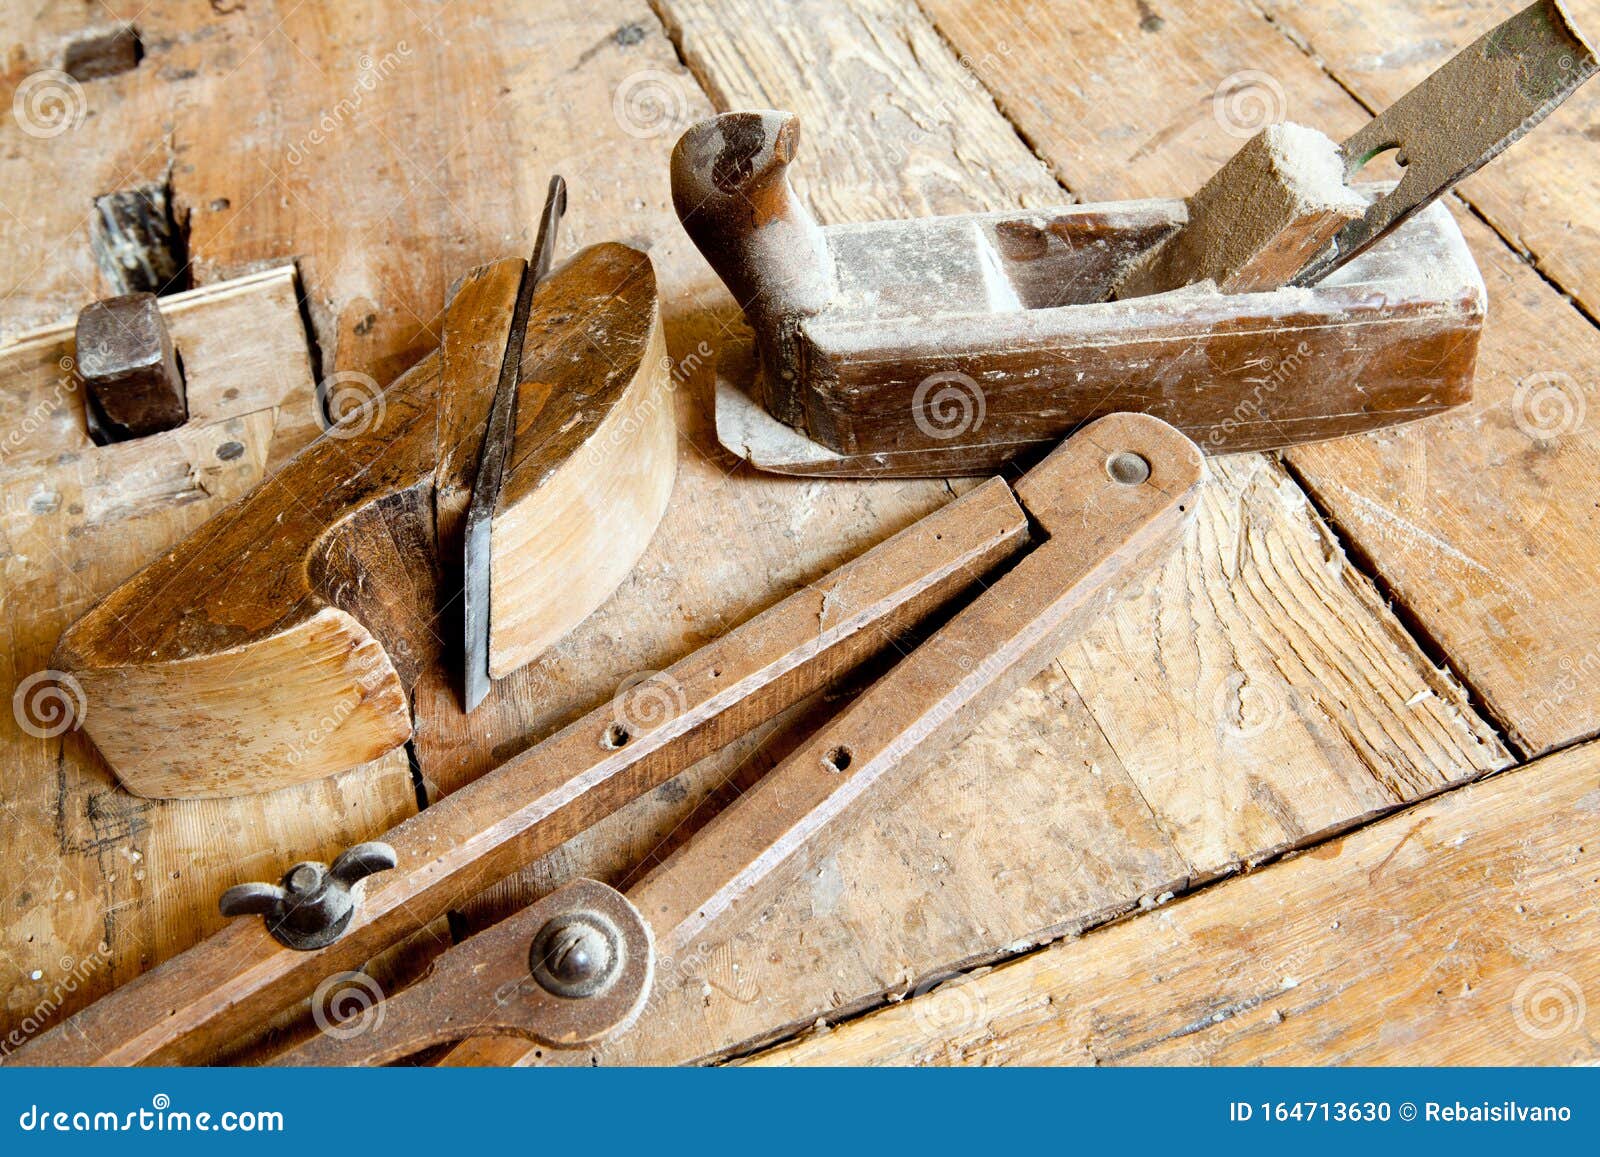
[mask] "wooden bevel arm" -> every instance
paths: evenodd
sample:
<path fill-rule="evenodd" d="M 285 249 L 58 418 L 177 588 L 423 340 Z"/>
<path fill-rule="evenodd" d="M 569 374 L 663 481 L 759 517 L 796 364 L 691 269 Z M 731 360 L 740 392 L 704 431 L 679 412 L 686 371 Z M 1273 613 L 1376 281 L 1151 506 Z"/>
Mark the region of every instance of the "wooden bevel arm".
<path fill-rule="evenodd" d="M 67 1065 L 208 1062 L 247 1030 L 310 994 L 321 979 L 358 966 L 449 910 L 876 654 L 1026 544 L 1028 521 L 1006 484 L 996 478 L 961 497 L 610 702 L 380 837 L 395 850 L 398 867 L 366 880 L 347 933 L 328 947 L 298 952 L 279 945 L 258 918 L 244 918 L 100 999 L 17 1051 L 6 1063 Z M 629 695 L 642 695 L 667 711 L 640 711 Z"/>
<path fill-rule="evenodd" d="M 528 1039 L 550 1047 L 584 1046 L 625 1029 L 645 1006 L 652 978 L 736 912 L 767 902 L 801 865 L 828 854 L 849 817 L 867 803 L 880 807 L 938 751 L 961 738 L 1132 586 L 1149 580 L 1155 565 L 1177 548 L 1206 476 L 1204 460 L 1194 443 L 1156 418 L 1123 414 L 1103 418 L 1072 437 L 1023 478 L 1014 491 L 1044 539 L 674 854 L 624 898 L 593 880 L 577 880 L 446 952 L 423 980 L 392 998 L 394 1012 L 356 1034 L 323 1033 L 275 1059 L 280 1064 L 375 1064 L 400 1059 L 425 1046 L 479 1034 L 506 1034 L 522 1040 L 480 1041 L 469 1051 L 474 1060 L 512 1064 L 522 1059 Z M 589 915 L 602 905 L 611 907 L 619 949 L 616 979 L 593 995 L 561 998 L 544 986 L 531 967 L 549 956 L 539 945 L 546 930 Z"/>

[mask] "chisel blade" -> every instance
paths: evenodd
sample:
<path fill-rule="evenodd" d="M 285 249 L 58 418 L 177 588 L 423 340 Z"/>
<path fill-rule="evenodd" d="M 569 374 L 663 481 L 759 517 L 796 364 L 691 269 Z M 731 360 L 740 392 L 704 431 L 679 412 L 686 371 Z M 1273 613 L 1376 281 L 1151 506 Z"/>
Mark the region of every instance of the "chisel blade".
<path fill-rule="evenodd" d="M 1374 201 L 1363 217 L 1350 223 L 1294 277 L 1292 285 L 1311 285 L 1333 272 L 1525 135 L 1597 71 L 1596 54 L 1556 0 L 1538 0 L 1476 40 L 1342 144 L 1347 181 L 1374 157 L 1394 147 L 1405 172 L 1395 189 Z"/>
<path fill-rule="evenodd" d="M 494 398 L 487 422 L 466 519 L 464 538 L 463 598 L 465 619 L 463 696 L 465 711 L 472 712 L 487 695 L 491 681 L 489 662 L 491 570 L 491 526 L 502 488 L 515 430 L 516 397 L 524 343 L 534 290 L 550 270 L 558 227 L 566 206 L 566 185 L 559 175 L 552 177 L 541 219 L 535 247 L 521 282 Z"/>

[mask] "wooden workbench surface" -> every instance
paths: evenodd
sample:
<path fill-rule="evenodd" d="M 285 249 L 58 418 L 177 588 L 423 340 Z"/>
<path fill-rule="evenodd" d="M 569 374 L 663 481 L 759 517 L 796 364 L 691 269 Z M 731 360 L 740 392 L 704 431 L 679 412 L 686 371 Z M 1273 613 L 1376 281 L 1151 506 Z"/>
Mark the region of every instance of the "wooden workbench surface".
<path fill-rule="evenodd" d="M 0 414 L 0 673 L 9 692 L 45 669 L 57 634 L 87 605 L 305 443 L 314 381 L 387 381 L 435 345 L 446 288 L 471 265 L 526 251 L 549 173 L 568 178 L 570 247 L 610 238 L 650 249 L 661 287 L 682 451 L 677 490 L 656 541 L 617 595 L 561 645 L 497 687 L 469 729 L 448 695 L 419 702 L 415 784 L 402 753 L 322 783 L 246 800 L 152 803 L 123 794 L 86 741 L 0 714 L 1 1041 L 26 1037 L 217 928 L 217 892 L 369 837 L 949 499 L 944 482 L 812 482 L 753 474 L 718 448 L 710 419 L 715 352 L 739 333 L 738 311 L 678 228 L 668 200 L 667 155 L 682 128 L 717 109 L 789 107 L 806 125 L 797 189 L 825 223 L 1189 193 L 1262 123 L 1290 117 L 1341 137 L 1520 3 L 1242 0 L 992 3 L 979 0 L 548 0 L 527 12 L 479 0 L 46 2 L 6 10 L 0 128 L 0 337 L 60 324 L 107 289 L 90 252 L 88 216 L 95 194 L 164 181 L 186 221 L 198 286 L 293 262 L 307 334 L 226 433 L 249 451 L 219 463 L 215 438 L 171 439 L 151 454 L 169 482 L 118 504 L 115 477 L 70 431 L 75 397 L 27 395 Z M 1451 199 L 1490 290 L 1474 403 L 1399 431 L 1216 462 L 1216 480 L 1179 556 L 891 805 L 859 816 L 845 848 L 660 983 L 665 995 L 602 1062 L 669 1062 L 752 1055 L 789 1061 L 1532 1061 L 1593 1059 L 1585 994 L 1598 1000 L 1594 819 L 1600 772 L 1600 511 L 1593 378 L 1600 356 L 1600 208 L 1589 193 L 1600 87 L 1590 86 Z M 577 873 L 630 882 L 748 784 L 837 703 L 826 699 L 737 743 L 464 908 L 458 931 L 495 919 Z M 78 84 L 54 75 L 68 42 L 122 19 L 136 23 L 145 54 L 134 70 Z M 379 972 L 392 986 L 449 939 L 441 924 Z M 223 329 L 242 349 L 261 339 L 248 308 Z M 1581 23 L 1600 30 L 1600 0 L 1570 4 Z"/>

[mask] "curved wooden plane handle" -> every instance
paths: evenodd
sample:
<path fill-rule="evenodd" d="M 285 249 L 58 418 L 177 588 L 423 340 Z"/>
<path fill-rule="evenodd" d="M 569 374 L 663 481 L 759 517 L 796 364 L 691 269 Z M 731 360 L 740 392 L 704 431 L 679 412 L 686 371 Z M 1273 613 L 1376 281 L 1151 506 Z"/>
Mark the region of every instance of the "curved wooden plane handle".
<path fill-rule="evenodd" d="M 377 758 L 411 736 L 410 690 L 426 664 L 459 656 L 440 637 L 439 545 L 460 515 L 459 479 L 481 438 L 523 262 L 514 259 L 483 267 L 464 279 L 447 309 L 445 345 L 384 389 L 335 410 L 344 418 L 276 474 L 102 600 L 61 637 L 52 665 L 79 680 L 87 706 L 81 724 L 125 787 L 147 797 L 225 796 L 267 790 L 319 777 Z M 519 376 L 519 406 L 511 460 L 494 521 L 491 651 L 497 674 L 525 663 L 589 614 L 632 568 L 663 513 L 675 471 L 676 442 L 653 270 L 645 253 L 604 243 L 580 252 L 536 290 Z"/>
<path fill-rule="evenodd" d="M 749 316 L 761 349 L 769 408 L 780 420 L 797 425 L 802 419 L 798 390 L 799 371 L 794 330 L 802 319 L 823 310 L 833 293 L 832 261 L 821 228 L 788 184 L 787 170 L 798 149 L 801 123 L 793 113 L 769 110 L 727 113 L 692 126 L 679 141 L 672 155 L 671 174 L 674 205 L 684 228 Z"/>

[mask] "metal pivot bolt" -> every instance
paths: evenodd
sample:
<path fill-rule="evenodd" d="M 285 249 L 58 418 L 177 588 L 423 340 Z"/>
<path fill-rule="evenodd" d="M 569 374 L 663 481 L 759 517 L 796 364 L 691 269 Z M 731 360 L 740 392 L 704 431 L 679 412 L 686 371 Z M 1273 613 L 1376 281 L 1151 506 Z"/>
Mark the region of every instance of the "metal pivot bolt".
<path fill-rule="evenodd" d="M 621 933 L 609 919 L 595 911 L 579 911 L 556 916 L 544 924 L 536 934 L 530 947 L 529 964 L 535 980 L 551 995 L 572 998 L 585 998 L 603 992 L 623 969 L 625 952 Z"/>
<path fill-rule="evenodd" d="M 394 868 L 398 860 L 392 847 L 379 841 L 358 844 L 341 854 L 330 867 L 315 861 L 300 862 L 289 869 L 279 885 L 258 882 L 236 885 L 223 892 L 218 905 L 223 916 L 262 914 L 269 931 L 279 942 L 292 949 L 312 950 L 328 946 L 342 935 L 354 915 L 356 900 L 352 886 L 374 873 Z"/>

